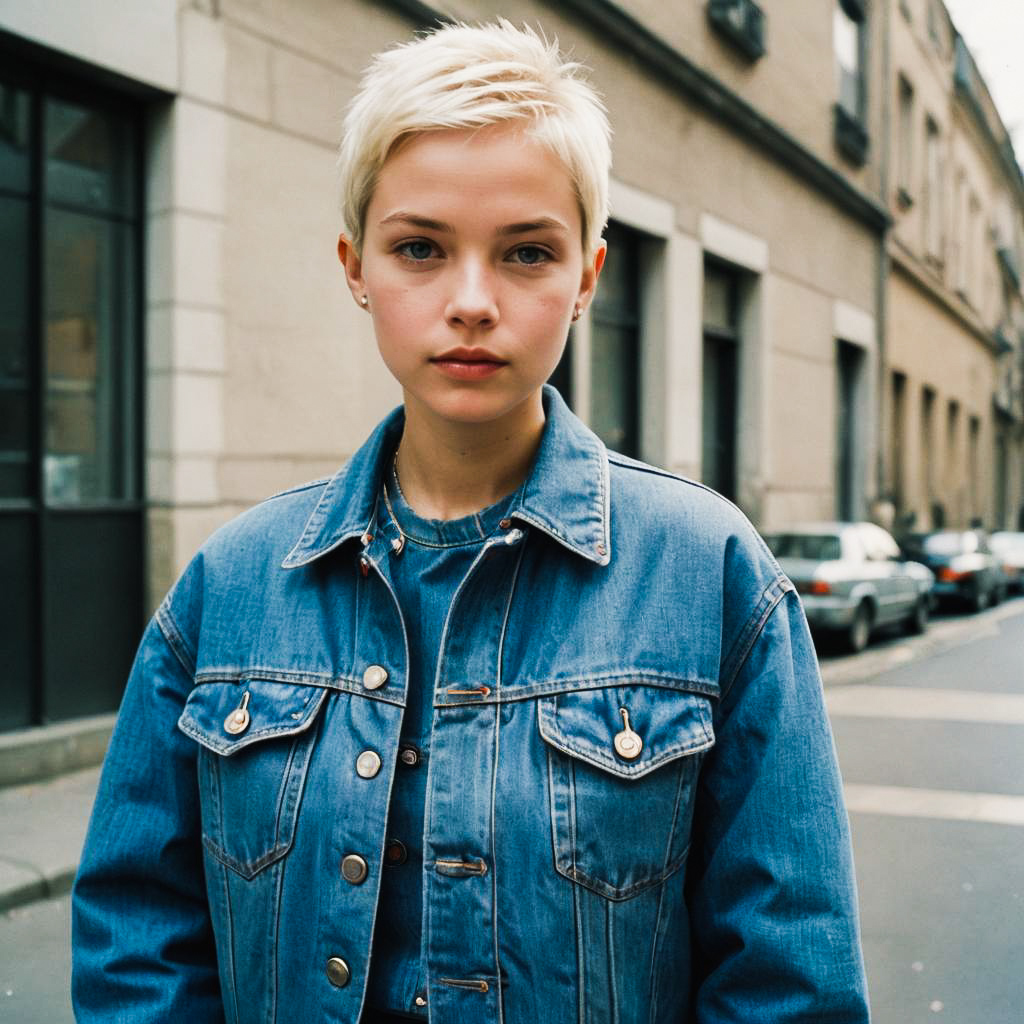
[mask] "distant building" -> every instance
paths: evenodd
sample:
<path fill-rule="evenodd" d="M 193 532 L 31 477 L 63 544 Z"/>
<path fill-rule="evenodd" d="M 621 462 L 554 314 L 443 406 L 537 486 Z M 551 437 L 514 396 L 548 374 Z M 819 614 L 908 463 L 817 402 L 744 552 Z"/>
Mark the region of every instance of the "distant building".
<path fill-rule="evenodd" d="M 0 9 L 0 378 L 0 646 L 6 654 L 1 730 L 113 709 L 145 618 L 204 538 L 226 519 L 278 489 L 334 471 L 400 394 L 375 354 L 369 319 L 354 307 L 333 254 L 339 223 L 333 160 L 343 109 L 370 54 L 444 14 L 473 21 L 504 14 L 540 25 L 594 70 L 615 127 L 610 256 L 597 302 L 577 326 L 555 382 L 610 446 L 705 481 L 736 500 L 758 524 L 867 515 L 881 497 L 928 525 L 940 500 L 948 520 L 1004 521 L 1020 501 L 1020 288 L 1020 196 L 984 128 L 1001 138 L 984 86 L 962 85 L 942 7 L 932 17 L 947 37 L 941 61 L 906 40 L 930 31 L 923 9 L 908 23 L 884 2 L 799 0 L 778 9 L 743 0 L 657 5 L 589 0 L 508 5 L 464 0 L 436 8 L 413 0 L 289 0 L 156 0 L 140 5 L 97 0 L 53 10 L 30 0 L 8 0 Z M 928 265 L 929 245 L 951 246 L 953 203 L 948 169 L 952 138 L 977 200 L 978 305 L 959 301 L 949 268 Z M 913 93 L 907 112 L 917 151 L 899 183 L 888 166 L 898 133 L 897 73 Z M 963 485 L 939 444 L 957 408 L 953 427 Z M 1002 227 L 998 247 L 984 234 L 995 216 Z M 918 467 L 931 458 L 933 485 L 923 486 Z M 922 444 L 925 394 L 933 444 Z M 961 497 L 946 499 L 941 468 Z"/>
<path fill-rule="evenodd" d="M 891 262 L 886 299 L 885 489 L 903 526 L 918 529 L 963 527 L 978 521 L 992 528 L 1015 527 L 1024 497 L 1024 393 L 1021 376 L 1024 341 L 1020 269 L 1024 260 L 1024 182 L 1000 118 L 968 50 L 938 0 L 900 0 L 892 5 L 890 79 L 887 84 L 892 110 L 887 169 L 888 202 L 895 222 L 887 246 Z"/>

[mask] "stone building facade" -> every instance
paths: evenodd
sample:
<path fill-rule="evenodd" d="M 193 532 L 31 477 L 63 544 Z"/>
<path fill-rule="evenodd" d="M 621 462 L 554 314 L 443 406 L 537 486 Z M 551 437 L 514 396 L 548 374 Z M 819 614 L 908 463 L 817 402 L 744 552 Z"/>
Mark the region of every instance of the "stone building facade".
<path fill-rule="evenodd" d="M 760 526 L 834 517 L 863 518 L 884 497 L 926 522 L 948 460 L 934 453 L 933 490 L 921 484 L 917 397 L 931 387 L 934 431 L 955 398 L 961 468 L 980 467 L 946 519 L 996 518 L 995 450 L 1010 467 L 1002 507 L 1011 510 L 1020 493 L 1019 285 L 999 326 L 1017 354 L 999 354 L 993 272 L 1019 266 L 1020 200 L 962 90 L 952 88 L 952 55 L 942 64 L 911 49 L 894 0 L 799 0 L 767 13 L 749 0 L 663 4 L 598 0 L 462 0 L 433 6 L 411 0 L 156 0 L 140 6 L 96 0 L 66 8 L 59 19 L 30 0 L 0 0 L 0 202 L 16 208 L 28 270 L 21 312 L 1 308 L 0 343 L 23 354 L 6 371 L 32 410 L 20 444 L 27 475 L 0 491 L 0 555 L 41 581 L 29 601 L 0 597 L 0 622 L 13 623 L 15 702 L 0 730 L 112 708 L 142 621 L 205 537 L 229 517 L 277 490 L 334 471 L 401 395 L 375 354 L 369 321 L 352 304 L 333 252 L 339 223 L 334 157 L 343 109 L 370 54 L 443 17 L 476 21 L 501 16 L 539 26 L 594 71 L 614 128 L 610 255 L 598 301 L 574 330 L 556 381 L 578 412 L 614 447 L 712 484 L 732 496 Z M 887 173 L 895 135 L 890 63 L 915 84 L 986 211 L 1002 208 L 1017 263 L 987 259 L 977 309 L 961 303 L 926 264 L 922 199 L 903 205 Z M 82 665 L 77 699 L 66 696 L 68 665 Z M 23 178 L 5 183 L 5 161 L 23 158 Z M 92 268 L 77 292 L 68 267 Z M 892 395 L 896 372 L 904 376 L 902 405 Z M 898 447 L 882 424 L 903 423 Z M 982 118 L 995 114 L 981 86 Z M 97 654 L 96 635 L 117 637 Z M 75 409 L 53 396 L 75 392 Z"/>
<path fill-rule="evenodd" d="M 1021 475 L 1024 464 L 1021 373 L 1023 348 L 1020 269 L 1024 255 L 1024 182 L 998 114 L 972 58 L 941 4 L 932 0 L 899 0 L 891 9 L 890 117 L 888 199 L 894 222 L 887 247 L 891 263 L 886 299 L 886 374 L 881 384 L 887 413 L 885 489 L 903 526 L 921 530 L 982 524 L 990 528 L 1017 528 L 1024 497 Z"/>

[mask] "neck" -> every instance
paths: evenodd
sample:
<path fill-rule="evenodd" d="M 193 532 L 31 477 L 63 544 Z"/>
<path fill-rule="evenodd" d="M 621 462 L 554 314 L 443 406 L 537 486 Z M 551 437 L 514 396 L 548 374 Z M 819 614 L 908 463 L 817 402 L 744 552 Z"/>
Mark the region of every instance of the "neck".
<path fill-rule="evenodd" d="M 544 428 L 544 414 L 539 394 L 497 421 L 486 423 L 454 423 L 438 418 L 406 396 L 406 419 L 395 465 L 404 497 L 416 513 L 425 518 L 451 520 L 472 514 L 498 501 L 519 487 L 529 474 Z"/>

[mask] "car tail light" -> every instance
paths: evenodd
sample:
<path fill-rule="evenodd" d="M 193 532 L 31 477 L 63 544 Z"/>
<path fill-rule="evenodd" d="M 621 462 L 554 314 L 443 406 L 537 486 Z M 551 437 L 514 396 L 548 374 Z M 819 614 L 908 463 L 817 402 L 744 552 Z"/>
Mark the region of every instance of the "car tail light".
<path fill-rule="evenodd" d="M 831 587 L 827 582 L 820 580 L 815 580 L 810 582 L 808 588 L 808 593 L 819 596 L 827 595 L 831 593 Z"/>
<path fill-rule="evenodd" d="M 943 567 L 939 570 L 938 579 L 942 582 L 956 582 L 964 579 L 970 576 L 970 573 L 957 571 L 949 567 Z"/>

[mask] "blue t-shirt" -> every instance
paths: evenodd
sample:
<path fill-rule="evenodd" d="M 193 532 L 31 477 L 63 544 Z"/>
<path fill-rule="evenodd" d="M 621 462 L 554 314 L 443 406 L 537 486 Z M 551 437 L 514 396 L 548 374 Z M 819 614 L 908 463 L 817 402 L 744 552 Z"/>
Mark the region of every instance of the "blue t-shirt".
<path fill-rule="evenodd" d="M 406 627 L 409 649 L 409 672 L 406 709 L 401 730 L 399 759 L 392 789 L 384 863 L 365 1005 L 372 1009 L 427 1015 L 427 1006 L 417 1006 L 414 999 L 426 996 L 426 973 L 422 953 L 422 895 L 423 841 L 427 772 L 433 713 L 433 692 L 445 620 L 456 591 L 488 537 L 500 530 L 499 524 L 513 500 L 514 494 L 479 512 L 454 521 L 428 520 L 417 515 L 405 500 L 393 474 L 389 472 L 378 510 L 377 531 L 392 544 L 389 572 Z"/>

